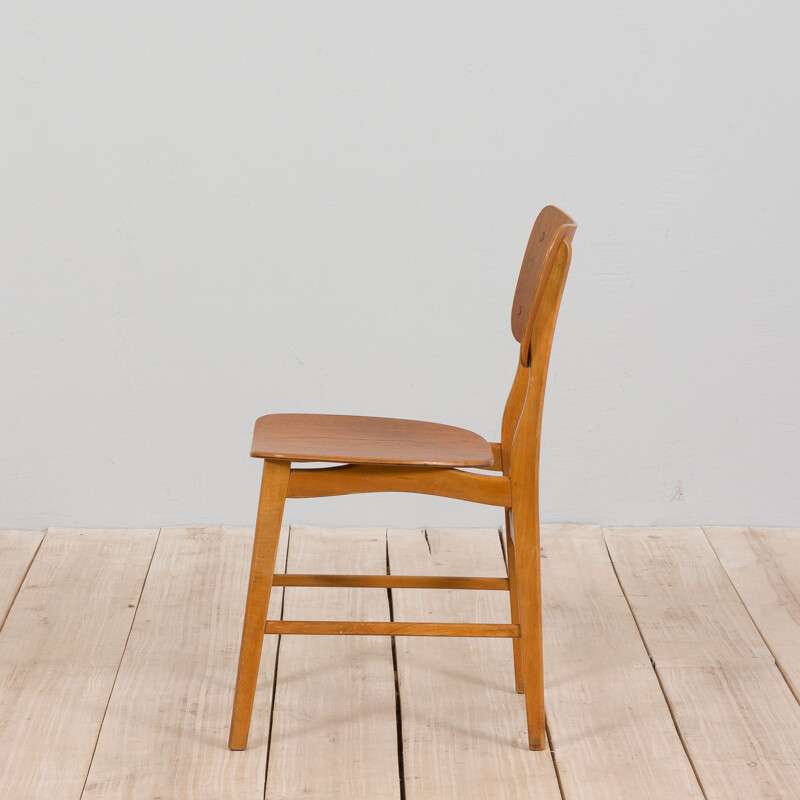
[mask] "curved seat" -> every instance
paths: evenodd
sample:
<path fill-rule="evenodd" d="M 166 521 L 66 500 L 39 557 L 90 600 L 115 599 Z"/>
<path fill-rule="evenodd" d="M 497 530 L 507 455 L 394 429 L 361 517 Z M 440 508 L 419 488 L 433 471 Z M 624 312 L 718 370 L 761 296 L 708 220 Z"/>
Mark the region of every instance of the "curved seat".
<path fill-rule="evenodd" d="M 355 416 L 298 414 L 271 414 L 256 420 L 251 451 L 253 457 L 296 462 L 308 461 L 448 467 L 484 467 L 492 464 L 493 456 L 490 444 L 480 436 L 467 430 L 443 424 L 401 419 Z"/>

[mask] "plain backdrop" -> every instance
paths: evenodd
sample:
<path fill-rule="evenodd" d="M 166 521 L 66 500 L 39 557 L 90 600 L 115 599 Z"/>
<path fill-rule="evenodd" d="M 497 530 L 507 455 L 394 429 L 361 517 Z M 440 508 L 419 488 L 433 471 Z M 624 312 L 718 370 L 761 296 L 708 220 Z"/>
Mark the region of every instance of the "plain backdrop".
<path fill-rule="evenodd" d="M 796 2 L 577 2 L 541 3 L 7 2 L 0 2 L 0 492 L 0 527 L 151 526 L 183 523 L 253 523 L 261 465 L 248 457 L 253 420 L 264 413 L 297 411 L 398 416 L 462 425 L 495 440 L 518 353 L 509 326 L 510 302 L 531 224 L 542 205 L 557 204 L 578 220 L 573 263 L 554 344 L 544 421 L 541 489 L 544 520 L 619 524 L 800 523 L 800 240 L 794 231 L 800 214 L 800 72 L 796 45 L 800 14 Z M 500 523 L 498 509 L 408 494 L 288 502 L 286 520 L 337 525 L 476 526 Z"/>

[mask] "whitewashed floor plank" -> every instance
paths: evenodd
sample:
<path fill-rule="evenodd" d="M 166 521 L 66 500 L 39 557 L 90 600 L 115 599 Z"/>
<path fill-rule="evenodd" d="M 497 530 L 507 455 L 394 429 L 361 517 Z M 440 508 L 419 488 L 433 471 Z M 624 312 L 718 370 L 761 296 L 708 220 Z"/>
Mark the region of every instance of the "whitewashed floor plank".
<path fill-rule="evenodd" d="M 0 630 L 2 630 L 6 617 L 42 540 L 44 533 L 39 531 L 4 530 L 0 532 Z"/>
<path fill-rule="evenodd" d="M 543 610 L 547 720 L 565 797 L 571 800 L 604 800 L 608 798 L 633 798 L 702 800 L 702 794 L 679 738 L 650 660 L 615 574 L 599 526 L 547 525 L 542 530 Z"/>
<path fill-rule="evenodd" d="M 556 800 L 561 797 L 550 751 L 533 752 L 528 749 L 523 697 L 515 692 L 511 640 L 502 639 L 437 637 L 396 637 L 396 648 L 400 691 L 406 797 L 410 800 L 467 800 L 471 798 Z M 390 571 L 395 574 L 504 577 L 506 573 L 498 530 L 403 531 L 393 530 L 388 533 Z M 394 618 L 401 621 L 486 622 L 508 622 L 510 618 L 508 594 L 500 591 L 392 589 Z"/>
<path fill-rule="evenodd" d="M 253 528 L 211 527 L 163 528 L 102 729 L 83 796 L 84 800 L 157 800 L 164 797 L 185 800 L 261 800 L 263 796 L 276 643 L 271 636 L 265 639 L 247 751 L 233 752 L 226 749 L 253 538 Z M 285 561 L 287 531 L 283 531 L 275 570 L 282 572 Z M 283 590 L 275 588 L 271 598 L 271 613 L 279 614 Z"/>
<path fill-rule="evenodd" d="M 706 535 L 797 698 L 800 698 L 800 528 L 703 527 Z"/>
<path fill-rule="evenodd" d="M 616 569 L 654 662 L 684 741 L 708 800 L 747 800 L 800 797 L 800 708 L 705 536 L 700 528 L 642 529 L 607 529 L 606 537 Z"/>
<path fill-rule="evenodd" d="M 79 800 L 99 732 L 156 542 L 157 531 L 130 531 L 49 529 L 0 632 L 0 797 L 30 800 Z"/>
<path fill-rule="evenodd" d="M 79 800 L 84 783 L 86 800 L 261 799 L 264 795 L 276 637 L 266 637 L 249 750 L 230 754 L 226 745 L 252 536 L 252 529 L 164 529 L 153 557 L 157 532 L 52 530 L 46 534 L 0 531 L 0 619 L 9 611 L 0 635 L 0 798 Z M 596 526 L 546 526 L 542 529 L 547 719 L 565 798 L 700 798 L 636 627 L 638 623 L 707 800 L 783 800 L 800 796 L 800 707 L 789 687 L 800 685 L 800 530 L 748 528 L 682 529 L 607 529 L 605 537 L 628 602 L 621 593 Z M 397 637 L 406 798 L 560 798 L 550 752 L 532 753 L 525 746 L 523 700 L 514 692 L 511 648 L 508 640 Z M 283 636 L 269 762 L 266 798 L 400 798 L 391 640 L 383 637 Z M 393 573 L 503 576 L 504 565 L 497 531 L 390 531 L 388 545 Z M 385 572 L 387 547 L 385 531 L 296 528 L 289 569 L 295 572 Z M 507 595 L 503 592 L 392 590 L 395 620 L 508 621 Z M 389 620 L 389 594 L 383 589 L 287 588 L 285 618 Z M 276 589 L 269 616 L 280 616 L 281 590 Z"/>
<path fill-rule="evenodd" d="M 287 635 L 281 637 L 267 781 L 268 800 L 295 798 L 366 800 L 400 800 L 400 791 L 396 729 L 394 674 L 390 638 L 367 636 L 309 636 Z M 386 529 L 331 529 L 291 526 L 287 572 L 386 574 Z M 385 589 L 288 587 L 285 591 L 284 619 L 353 620 L 385 621 L 389 620 L 388 593 Z"/>

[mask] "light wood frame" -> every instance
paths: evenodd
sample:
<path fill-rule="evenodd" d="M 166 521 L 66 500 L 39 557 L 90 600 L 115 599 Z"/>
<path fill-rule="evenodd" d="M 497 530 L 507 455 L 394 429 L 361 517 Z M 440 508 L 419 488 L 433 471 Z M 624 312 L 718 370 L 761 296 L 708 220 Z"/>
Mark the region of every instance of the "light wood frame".
<path fill-rule="evenodd" d="M 503 637 L 512 638 L 516 690 L 525 695 L 529 748 L 538 751 L 546 746 L 543 671 L 538 497 L 540 436 L 547 372 L 556 319 L 570 263 L 575 223 L 559 209 L 549 206 L 537 217 L 526 250 L 512 310 L 512 331 L 520 344 L 519 364 L 504 412 L 500 443 L 490 443 L 494 463 L 484 468 L 502 474 L 492 475 L 451 467 L 392 465 L 390 452 L 385 463 L 353 464 L 323 468 L 292 468 L 289 461 L 279 458 L 264 458 L 261 487 L 229 741 L 231 750 L 243 750 L 247 743 L 264 633 L 299 634 L 403 635 Z M 420 493 L 448 497 L 501 507 L 505 509 L 508 579 L 459 577 L 275 574 L 274 569 L 285 499 L 386 491 Z M 323 586 L 509 590 L 511 624 L 499 624 L 266 620 L 271 586 Z"/>

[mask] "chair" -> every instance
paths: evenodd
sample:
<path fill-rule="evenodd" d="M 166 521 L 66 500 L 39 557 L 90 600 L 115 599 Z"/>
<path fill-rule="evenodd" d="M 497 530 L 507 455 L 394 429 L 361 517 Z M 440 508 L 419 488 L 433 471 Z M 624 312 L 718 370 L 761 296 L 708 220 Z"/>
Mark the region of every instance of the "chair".
<path fill-rule="evenodd" d="M 461 428 L 417 421 L 351 416 L 276 414 L 257 419 L 250 456 L 264 460 L 229 742 L 231 750 L 243 750 L 247 743 L 264 634 L 333 634 L 507 637 L 512 638 L 516 691 L 525 694 L 529 747 L 535 751 L 545 748 L 545 723 L 542 640 L 538 497 L 540 435 L 547 369 L 558 310 L 570 262 L 575 222 L 560 210 L 549 205 L 537 217 L 527 245 L 515 293 L 511 317 L 512 334 L 520 344 L 519 362 L 502 418 L 501 441 L 495 444 Z M 505 508 L 508 578 L 273 574 L 285 499 L 388 491 L 412 492 L 456 498 Z M 326 586 L 508 590 L 511 624 L 321 621 L 266 620 L 271 586 Z M 292 462 L 335 462 L 338 466 L 294 469 Z M 497 476 L 463 468 L 498 472 Z"/>

